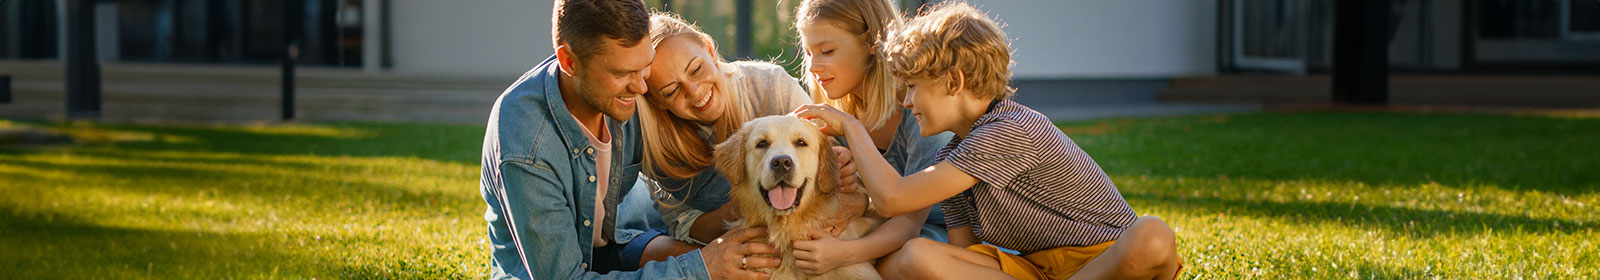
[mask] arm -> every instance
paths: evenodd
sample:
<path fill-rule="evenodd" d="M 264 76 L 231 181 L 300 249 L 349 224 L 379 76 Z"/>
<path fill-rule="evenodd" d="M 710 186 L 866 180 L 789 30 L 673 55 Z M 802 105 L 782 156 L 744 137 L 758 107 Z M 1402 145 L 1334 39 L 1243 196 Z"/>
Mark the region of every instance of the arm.
<path fill-rule="evenodd" d="M 713 170 L 708 169 L 687 180 L 664 178 L 659 179 L 651 178 L 651 191 L 661 193 L 669 193 L 682 198 L 676 201 L 663 201 L 664 197 L 660 195 L 651 195 L 656 200 L 655 207 L 667 224 L 673 238 L 694 244 L 703 245 L 726 232 L 727 222 L 739 218 L 735 207 L 730 207 L 723 200 L 723 206 L 708 212 L 697 209 L 690 205 L 694 201 L 707 198 L 706 191 L 723 190 L 728 183 L 722 176 Z M 680 191 L 668 191 L 661 188 L 672 186 Z"/>
<path fill-rule="evenodd" d="M 510 244 L 504 244 L 514 250 L 515 258 L 508 262 L 517 262 L 525 271 L 509 270 L 513 277 L 570 279 L 589 278 L 622 279 L 646 279 L 688 277 L 709 277 L 699 251 L 669 258 L 667 262 L 653 262 L 633 272 L 618 272 L 602 275 L 589 270 L 589 264 L 582 262 L 582 243 L 589 240 L 577 238 L 578 232 L 574 227 L 575 208 L 567 203 L 564 187 L 546 164 L 526 161 L 511 161 L 485 166 L 487 176 L 491 207 L 499 209 L 500 218 L 509 230 Z"/>
<path fill-rule="evenodd" d="M 904 215 L 892 217 L 873 231 L 858 239 L 844 241 L 844 246 L 840 247 L 847 250 L 846 256 L 851 256 L 850 263 L 855 263 L 883 257 L 897 250 L 909 240 L 918 236 L 930 210 L 928 207 L 918 211 L 914 211 Z"/>
<path fill-rule="evenodd" d="M 897 216 L 913 211 L 926 208 L 946 198 L 951 197 L 977 184 L 979 179 L 955 168 L 947 162 L 941 162 L 931 167 L 905 177 L 900 177 L 899 173 L 878 153 L 869 133 L 859 121 L 850 116 L 827 105 L 815 104 L 802 107 L 795 112 L 802 118 L 822 120 L 824 124 L 823 132 L 832 135 L 844 134 L 848 141 L 857 166 L 858 173 L 869 195 L 875 198 L 873 204 L 879 214 L 885 216 Z"/>
<path fill-rule="evenodd" d="M 958 227 L 955 227 L 948 229 L 949 244 L 964 248 L 968 246 L 979 244 L 979 242 L 972 230 L 971 226 L 962 226 Z"/>
<path fill-rule="evenodd" d="M 899 249 L 909 240 L 918 236 L 922 224 L 930 210 L 922 210 L 891 218 L 877 228 L 858 239 L 846 240 L 835 239 L 833 235 L 823 232 L 814 232 L 809 234 L 806 240 L 798 240 L 794 242 L 795 267 L 808 274 L 819 275 L 846 265 L 867 262 L 887 255 Z"/>
<path fill-rule="evenodd" d="M 710 212 L 706 212 L 695 219 L 691 219 L 693 223 L 690 229 L 690 236 L 696 240 L 711 240 L 727 232 L 727 228 L 729 223 L 738 219 L 737 207 L 730 203 L 725 203 L 724 205 Z"/>

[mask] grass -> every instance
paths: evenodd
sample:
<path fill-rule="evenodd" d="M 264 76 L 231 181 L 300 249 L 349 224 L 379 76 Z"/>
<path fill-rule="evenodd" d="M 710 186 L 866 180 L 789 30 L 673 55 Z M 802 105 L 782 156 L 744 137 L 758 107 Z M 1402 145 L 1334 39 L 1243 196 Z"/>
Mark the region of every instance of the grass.
<path fill-rule="evenodd" d="M 1600 117 L 1330 113 L 1322 114 L 1257 114 L 1093 121 L 1060 125 L 1108 171 L 1137 212 L 1160 216 L 1176 228 L 1187 267 L 1183 278 L 1222 279 L 1249 278 L 1582 278 L 1600 275 L 1600 245 L 1595 242 L 1600 196 Z M 481 201 L 476 183 L 482 127 L 420 124 L 312 124 L 208 126 L 154 126 L 0 122 L 0 126 L 35 126 L 71 134 L 82 143 L 68 146 L 0 146 L 0 268 L 13 278 L 482 278 L 488 270 Z"/>

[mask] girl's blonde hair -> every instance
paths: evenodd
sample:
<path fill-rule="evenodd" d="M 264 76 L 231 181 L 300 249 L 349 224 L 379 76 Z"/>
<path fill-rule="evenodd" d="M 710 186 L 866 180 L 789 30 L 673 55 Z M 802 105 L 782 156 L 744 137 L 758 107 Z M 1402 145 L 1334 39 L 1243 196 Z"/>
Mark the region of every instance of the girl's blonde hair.
<path fill-rule="evenodd" d="M 731 86 L 725 85 L 717 88 L 719 97 L 732 104 L 713 125 L 712 142 L 702 137 L 699 123 L 674 116 L 665 108 L 652 105 L 648 96 L 638 103 L 643 151 L 642 170 L 649 176 L 657 178 L 687 179 L 712 165 L 712 146 L 737 130 L 739 126 L 749 118 L 750 109 L 742 101 L 744 96 L 734 96 L 738 93 Z M 651 15 L 648 38 L 653 49 L 666 39 L 682 35 L 692 36 L 708 47 L 715 48 L 713 39 L 697 27 L 672 14 L 658 12 Z M 725 80 L 737 79 L 742 74 L 714 51 L 712 55 Z"/>
<path fill-rule="evenodd" d="M 894 114 L 899 113 L 899 94 L 896 81 L 886 65 L 886 59 L 878 50 L 890 27 L 902 21 L 902 16 L 892 0 L 806 0 L 799 5 L 796 12 L 796 28 L 808 24 L 829 24 L 855 34 L 869 52 L 868 64 L 861 91 L 848 94 L 837 100 L 828 99 L 821 86 L 814 82 L 814 74 L 810 72 L 810 62 L 806 63 L 803 73 L 813 100 L 818 100 L 852 114 L 870 130 L 874 130 L 884 125 Z M 807 55 L 803 58 L 809 60 L 811 56 Z"/>

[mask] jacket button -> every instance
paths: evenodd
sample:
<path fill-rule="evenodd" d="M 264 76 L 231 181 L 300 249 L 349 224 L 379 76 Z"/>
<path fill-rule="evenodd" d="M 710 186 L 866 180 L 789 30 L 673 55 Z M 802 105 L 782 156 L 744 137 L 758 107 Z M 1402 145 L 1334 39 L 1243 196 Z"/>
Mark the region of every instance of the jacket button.
<path fill-rule="evenodd" d="M 591 147 L 592 148 L 587 148 L 586 147 L 585 152 L 589 154 L 593 154 L 594 153 L 594 149 Z"/>
<path fill-rule="evenodd" d="M 596 182 L 596 177 L 592 175 L 591 175 L 587 178 L 589 182 Z"/>
<path fill-rule="evenodd" d="M 584 226 L 591 226 L 591 220 L 584 220 L 583 222 Z"/>
<path fill-rule="evenodd" d="M 587 263 L 580 263 L 580 268 L 585 269 L 587 269 Z"/>

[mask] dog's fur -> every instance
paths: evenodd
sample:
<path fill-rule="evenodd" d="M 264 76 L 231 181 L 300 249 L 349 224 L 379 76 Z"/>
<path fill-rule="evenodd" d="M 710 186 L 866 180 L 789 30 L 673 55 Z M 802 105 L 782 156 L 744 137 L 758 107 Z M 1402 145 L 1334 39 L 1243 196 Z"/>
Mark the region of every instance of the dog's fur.
<path fill-rule="evenodd" d="M 823 230 L 825 221 L 839 213 L 839 177 L 836 157 L 832 151 L 833 140 L 820 132 L 815 125 L 791 115 L 782 115 L 758 118 L 745 123 L 739 131 L 715 147 L 714 158 L 715 166 L 731 182 L 730 197 L 743 216 L 733 226 L 768 226 L 767 241 L 781 252 L 782 263 L 772 274 L 772 279 L 880 279 L 870 261 L 843 266 L 822 275 L 807 275 L 795 268 L 792 243 L 796 240 L 805 239 L 810 232 Z M 864 216 L 852 222 L 838 238 L 843 239 L 859 238 L 884 221 L 869 211 Z M 768 191 L 780 185 L 795 186 L 798 190 L 792 206 L 787 209 L 777 209 L 768 196 Z M 777 164 L 780 158 L 792 158 L 792 165 L 787 172 Z"/>

